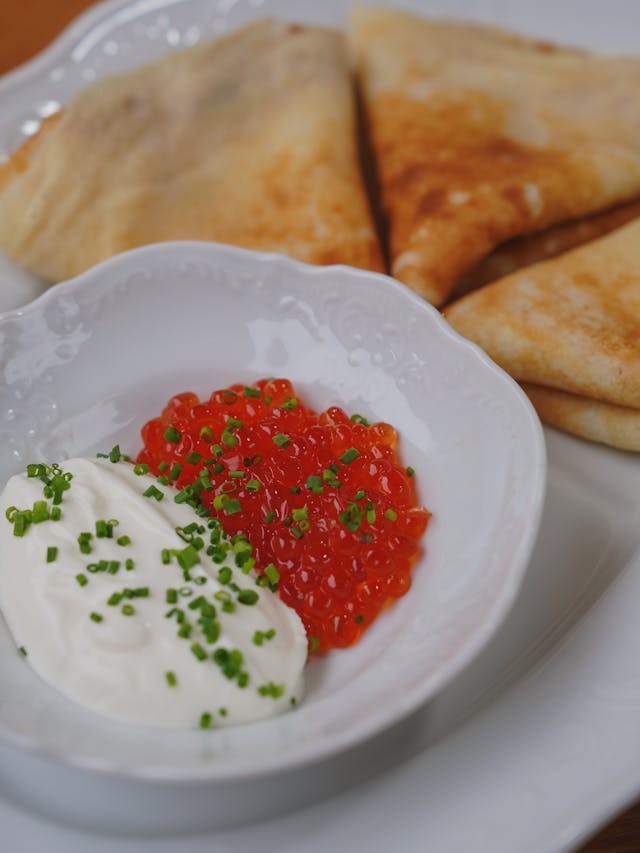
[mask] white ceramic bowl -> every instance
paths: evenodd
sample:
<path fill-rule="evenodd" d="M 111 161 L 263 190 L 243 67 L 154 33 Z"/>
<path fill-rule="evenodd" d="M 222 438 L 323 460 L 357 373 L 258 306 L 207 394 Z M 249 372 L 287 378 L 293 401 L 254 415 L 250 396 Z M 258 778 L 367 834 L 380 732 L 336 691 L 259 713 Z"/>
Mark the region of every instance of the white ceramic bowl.
<path fill-rule="evenodd" d="M 54 287 L 24 309 L 0 315 L 0 362 L 5 379 L 0 387 L 0 484 L 31 460 L 53 461 L 106 449 L 119 442 L 124 451 L 138 452 L 140 426 L 174 393 L 188 389 L 203 394 L 233 382 L 278 375 L 290 378 L 311 406 L 339 405 L 374 419 L 391 421 L 401 433 L 401 457 L 415 468 L 421 499 L 434 512 L 410 592 L 382 615 L 354 648 L 331 653 L 308 664 L 306 699 L 298 709 L 280 718 L 236 729 L 208 732 L 166 732 L 114 723 L 77 706 L 40 681 L 16 651 L 4 623 L 0 618 L 0 737 L 34 752 L 83 768 L 136 779 L 178 782 L 246 780 L 321 759 L 362 741 L 395 722 L 429 699 L 473 658 L 500 624 L 519 586 L 536 536 L 545 482 L 545 448 L 538 419 L 518 386 L 475 347 L 452 331 L 436 310 L 390 278 L 345 267 L 314 268 L 282 257 L 203 243 L 173 243 L 145 247 L 110 260 L 71 281 Z"/>

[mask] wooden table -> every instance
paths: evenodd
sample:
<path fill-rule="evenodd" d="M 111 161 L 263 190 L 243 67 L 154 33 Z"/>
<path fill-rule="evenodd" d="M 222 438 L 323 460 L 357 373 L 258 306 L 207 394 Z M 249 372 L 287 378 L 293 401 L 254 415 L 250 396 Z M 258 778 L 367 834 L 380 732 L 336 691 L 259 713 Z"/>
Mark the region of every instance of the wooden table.
<path fill-rule="evenodd" d="M 0 0 L 0 74 L 23 62 L 43 48 L 79 13 L 96 2 L 96 0 Z M 614 821 L 578 852 L 580 853 L 640 853 L 640 803 Z"/>

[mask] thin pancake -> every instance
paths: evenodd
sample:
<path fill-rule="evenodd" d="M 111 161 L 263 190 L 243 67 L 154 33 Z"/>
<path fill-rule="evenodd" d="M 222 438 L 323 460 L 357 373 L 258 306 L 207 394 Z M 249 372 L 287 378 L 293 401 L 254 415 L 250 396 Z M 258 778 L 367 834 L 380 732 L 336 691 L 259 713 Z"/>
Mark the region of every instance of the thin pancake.
<path fill-rule="evenodd" d="M 605 235 L 634 219 L 640 217 L 640 200 L 634 200 L 586 218 L 557 225 L 536 233 L 516 238 L 500 246 L 460 279 L 454 291 L 453 298 L 458 298 L 469 292 L 527 266 L 555 257 L 576 247 Z"/>
<path fill-rule="evenodd" d="M 459 332 L 477 343 L 515 378 L 620 406 L 640 409 L 640 218 L 606 236 L 554 259 L 526 268 L 472 293 L 449 306 L 444 312 L 448 320 Z"/>
<path fill-rule="evenodd" d="M 280 251 L 312 263 L 341 263 L 381 270 L 380 252 L 359 169 L 353 92 L 344 37 L 336 31 L 263 20 L 220 40 L 177 53 L 121 76 L 104 79 L 83 91 L 0 171 L 0 245 L 15 261 L 50 280 L 64 279 L 117 252 L 151 242 L 182 238 L 220 241 L 257 249 Z"/>
<path fill-rule="evenodd" d="M 609 445 L 623 450 L 640 451 L 640 410 L 614 405 L 552 389 L 523 382 L 523 387 L 541 419 L 550 425 L 585 439 Z"/>
<path fill-rule="evenodd" d="M 640 87 L 640 59 L 602 58 L 525 40 L 499 30 L 468 24 L 427 20 L 405 12 L 380 9 L 358 9 L 355 18 L 353 38 L 369 128 L 376 157 L 384 209 L 388 220 L 392 274 L 436 305 L 444 304 L 458 279 L 501 242 L 570 219 L 576 219 L 640 194 L 640 110 L 636 93 Z"/>

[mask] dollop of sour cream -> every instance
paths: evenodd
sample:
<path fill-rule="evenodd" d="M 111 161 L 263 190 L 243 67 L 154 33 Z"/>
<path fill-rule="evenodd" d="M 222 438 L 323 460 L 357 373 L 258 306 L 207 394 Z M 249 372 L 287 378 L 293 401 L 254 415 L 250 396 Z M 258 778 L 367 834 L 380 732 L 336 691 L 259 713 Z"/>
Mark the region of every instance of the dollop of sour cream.
<path fill-rule="evenodd" d="M 247 543 L 228 540 L 216 520 L 199 516 L 189 504 L 175 502 L 176 490 L 134 470 L 134 466 L 124 461 L 73 459 L 61 466 L 68 485 L 54 511 L 54 494 L 33 471 L 10 479 L 0 499 L 0 607 L 18 648 L 41 677 L 70 698 L 112 718 L 130 722 L 173 727 L 207 727 L 246 723 L 281 713 L 301 698 L 303 670 L 307 655 L 307 640 L 300 617 L 267 587 L 257 585 L 254 571 L 247 572 Z M 31 522 L 23 525 L 16 513 L 31 509 Z"/>

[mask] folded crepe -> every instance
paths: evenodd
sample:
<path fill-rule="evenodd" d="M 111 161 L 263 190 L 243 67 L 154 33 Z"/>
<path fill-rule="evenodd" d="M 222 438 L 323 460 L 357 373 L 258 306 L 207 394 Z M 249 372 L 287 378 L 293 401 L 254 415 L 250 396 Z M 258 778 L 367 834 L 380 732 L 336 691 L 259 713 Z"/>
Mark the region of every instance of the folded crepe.
<path fill-rule="evenodd" d="M 382 269 L 379 245 L 360 174 L 353 90 L 344 36 L 333 30 L 262 20 L 219 40 L 176 53 L 125 74 L 102 80 L 84 90 L 0 169 L 0 248 L 20 264 L 51 281 L 69 278 L 108 256 L 146 243 L 176 239 L 213 240 L 256 249 L 279 251 L 316 264 L 341 263 L 372 269 Z"/>
<path fill-rule="evenodd" d="M 611 404 L 524 382 L 522 386 L 540 417 L 546 423 L 582 438 L 630 451 L 640 451 L 640 410 Z"/>
<path fill-rule="evenodd" d="M 640 218 L 610 234 L 555 258 L 524 269 L 476 291 L 451 304 L 445 311 L 446 318 L 459 332 L 477 343 L 517 380 L 627 410 L 640 410 Z M 568 402 L 564 399 L 565 422 L 573 424 L 572 431 L 588 436 L 577 415 L 568 418 Z M 574 405 L 573 409 L 582 413 L 582 421 L 586 422 L 584 405 Z M 543 417 L 551 411 L 550 403 L 542 412 Z M 554 415 L 556 425 L 561 425 L 558 415 Z"/>
<path fill-rule="evenodd" d="M 519 269 L 559 255 L 571 249 L 609 233 L 636 218 L 640 217 L 640 200 L 634 200 L 585 218 L 553 226 L 540 232 L 516 238 L 501 245 L 462 277 L 458 282 L 451 298 L 458 298 L 475 289 L 510 274 Z"/>
<path fill-rule="evenodd" d="M 557 48 L 479 25 L 427 20 L 405 12 L 380 9 L 359 9 L 354 17 L 353 38 L 368 127 L 376 160 L 384 213 L 388 221 L 391 273 L 436 305 L 444 304 L 459 278 L 498 245 L 511 238 L 610 207 L 640 194 L 640 59 L 597 58 L 580 51 Z"/>

